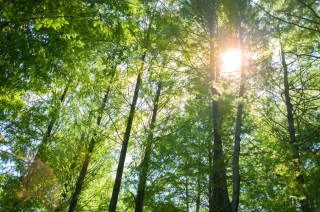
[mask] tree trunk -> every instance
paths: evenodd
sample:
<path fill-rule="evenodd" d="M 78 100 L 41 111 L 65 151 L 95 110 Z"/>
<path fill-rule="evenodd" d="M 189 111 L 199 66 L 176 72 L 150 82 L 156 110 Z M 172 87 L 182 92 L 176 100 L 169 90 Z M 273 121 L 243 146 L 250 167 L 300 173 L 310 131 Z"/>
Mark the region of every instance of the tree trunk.
<path fill-rule="evenodd" d="M 213 196 L 213 159 L 211 141 L 209 141 L 208 144 L 208 152 L 209 168 L 209 179 L 208 192 L 209 208 L 209 212 L 213 212 L 214 205 Z"/>
<path fill-rule="evenodd" d="M 145 191 L 145 189 L 147 177 L 151 152 L 153 141 L 153 132 L 155 125 L 158 109 L 159 101 L 161 90 L 161 82 L 159 82 L 157 88 L 156 95 L 154 99 L 154 103 L 151 122 L 150 125 L 150 130 L 147 139 L 147 144 L 145 152 L 145 155 L 142 161 L 139 178 L 138 188 L 137 192 L 136 201 L 135 212 L 142 212 L 143 208 L 143 203 Z"/>
<path fill-rule="evenodd" d="M 229 197 L 227 187 L 226 169 L 224 161 L 222 142 L 219 126 L 220 117 L 219 110 L 219 100 L 216 98 L 219 94 L 215 87 L 211 88 L 212 95 L 212 99 L 213 123 L 214 127 L 213 132 L 214 136 L 213 153 L 213 168 L 214 166 L 213 175 L 213 197 L 214 205 L 211 205 L 211 208 L 209 208 L 209 211 L 215 211 L 215 210 L 227 212 L 231 210 L 231 206 L 229 201 Z M 216 53 L 215 55 L 216 48 L 215 44 L 216 34 L 215 30 L 217 21 L 216 10 L 216 3 L 214 0 L 210 6 L 210 12 L 211 16 L 209 20 L 210 42 L 210 73 L 212 82 L 218 82 L 219 71 L 216 65 Z"/>
<path fill-rule="evenodd" d="M 239 166 L 240 148 L 241 136 L 240 138 L 241 132 L 243 104 L 242 102 L 238 104 L 237 111 L 236 125 L 235 132 L 234 150 L 233 161 L 233 191 L 231 207 L 232 208 L 232 212 L 237 212 L 238 210 L 240 191 L 240 175 Z M 244 89 L 244 84 L 243 80 L 240 80 L 241 85 L 240 86 L 239 94 L 239 98 L 243 97 Z"/>
<path fill-rule="evenodd" d="M 243 104 L 242 100 L 239 101 L 242 101 L 238 104 L 237 109 L 236 125 L 235 130 L 234 150 L 232 166 L 233 168 L 233 192 L 232 197 L 231 208 L 232 212 L 237 212 L 238 210 L 240 194 L 240 179 L 239 160 L 240 154 L 241 130 L 242 120 L 243 108 Z M 239 0 L 238 3 L 238 21 L 237 25 L 239 36 L 239 42 L 241 54 L 240 75 L 240 81 L 239 96 L 240 100 L 243 96 L 244 94 L 245 69 L 244 62 L 244 54 L 243 33 L 241 24 L 242 18 L 241 4 L 241 0 Z"/>
<path fill-rule="evenodd" d="M 47 127 L 47 129 L 43 138 L 40 144 L 39 143 L 38 151 L 35 157 L 40 159 L 44 160 L 43 155 L 45 151 L 47 144 L 48 146 L 49 139 L 50 139 L 53 127 L 57 119 L 57 118 L 54 117 L 55 114 L 53 114 L 53 116 L 50 121 Z M 63 104 L 66 97 L 66 95 L 68 91 L 70 83 L 70 81 L 69 81 L 64 90 L 60 98 L 59 99 L 61 103 L 62 104 Z M 54 113 L 56 113 L 58 112 L 58 108 L 57 107 L 54 111 Z"/>
<path fill-rule="evenodd" d="M 131 105 L 130 112 L 127 123 L 126 130 L 125 132 L 121 150 L 120 155 L 117 171 L 111 199 L 109 207 L 109 212 L 113 212 L 116 211 L 116 207 L 118 199 L 122 177 L 124 166 L 125 159 L 127 151 L 128 144 L 132 127 L 133 120 L 137 101 L 141 84 L 142 79 L 141 78 L 142 73 L 140 72 L 138 75 L 133 98 Z"/>
<path fill-rule="evenodd" d="M 118 199 L 118 195 L 119 195 L 122 177 L 126 155 L 131 130 L 135 111 L 136 105 L 138 98 L 139 93 L 142 82 L 142 75 L 144 67 L 144 65 L 146 57 L 146 52 L 145 50 L 141 58 L 142 61 L 140 69 L 137 78 L 134 94 L 131 105 L 129 115 L 122 145 L 116 176 L 114 185 L 111 200 L 109 206 L 109 212 L 115 212 Z M 152 19 L 150 18 L 148 27 L 145 38 L 144 37 L 144 42 L 142 46 L 146 49 L 148 49 L 149 42 L 151 29 L 152 25 Z"/>
<path fill-rule="evenodd" d="M 186 180 L 185 184 L 186 188 L 186 212 L 189 212 L 189 187 L 188 176 L 186 176 Z"/>
<path fill-rule="evenodd" d="M 77 204 L 79 195 L 81 192 L 87 172 L 87 171 L 90 161 L 91 153 L 92 155 L 96 142 L 94 138 L 95 134 L 91 139 L 85 158 L 82 165 L 81 170 L 76 183 L 76 187 L 74 193 L 72 194 L 71 201 L 69 207 L 69 212 L 71 212 L 75 211 Z M 116 67 L 112 67 L 115 69 L 112 71 L 112 75 L 111 77 L 109 86 L 108 87 L 102 102 L 101 105 L 98 117 L 97 118 L 97 126 L 101 125 L 102 114 L 103 110 L 105 107 L 108 100 L 111 88 L 110 84 L 111 84 L 114 76 Z"/>
<path fill-rule="evenodd" d="M 133 99 L 131 104 L 130 111 L 125 132 L 121 150 L 120 155 L 115 181 L 113 189 L 112 196 L 109 207 L 109 212 L 115 212 L 119 194 L 121 183 L 124 166 L 127 150 L 129 140 L 132 127 L 133 120 L 135 112 L 136 105 L 138 98 L 139 93 L 142 82 L 142 72 L 146 55 L 145 51 L 142 58 L 143 63 L 141 69 L 138 74 Z"/>
<path fill-rule="evenodd" d="M 201 193 L 201 173 L 199 172 L 197 176 L 197 189 L 196 204 L 196 212 L 199 212 L 200 211 L 200 207 Z"/>
<path fill-rule="evenodd" d="M 78 197 L 81 192 L 84 181 L 86 175 L 90 160 L 90 157 L 92 153 L 94 148 L 95 142 L 94 138 L 92 136 L 89 146 L 88 150 L 85 156 L 85 159 L 82 165 L 81 171 L 76 183 L 76 187 L 74 192 L 72 195 L 70 204 L 69 208 L 69 212 L 71 212 L 75 211 L 77 205 L 78 199 Z"/>
<path fill-rule="evenodd" d="M 305 197 L 305 199 L 301 200 L 299 200 L 301 205 L 301 210 L 304 212 L 310 212 L 311 210 L 309 203 L 308 198 L 304 189 L 304 177 L 301 172 L 300 167 L 302 166 L 302 162 L 300 158 L 299 151 L 298 142 L 295 135 L 295 128 L 294 123 L 293 108 L 289 91 L 290 91 L 289 85 L 288 74 L 288 68 L 285 59 L 285 55 L 280 42 L 281 50 L 281 57 L 283 70 L 284 78 L 284 91 L 286 107 L 287 113 L 288 129 L 291 148 L 292 158 L 295 163 L 296 167 L 296 171 L 298 172 L 298 176 L 296 178 L 297 183 L 299 187 L 299 191 L 303 191 L 302 192 Z"/>

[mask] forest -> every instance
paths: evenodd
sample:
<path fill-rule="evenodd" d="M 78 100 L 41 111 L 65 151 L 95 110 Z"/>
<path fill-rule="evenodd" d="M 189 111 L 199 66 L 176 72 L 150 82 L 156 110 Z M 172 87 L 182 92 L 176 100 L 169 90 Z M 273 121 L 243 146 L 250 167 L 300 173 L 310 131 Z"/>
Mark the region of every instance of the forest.
<path fill-rule="evenodd" d="M 225 212 L 250 211 L 269 212 L 320 211 L 320 0 L 27 0 L 0 0 L 0 212 L 64 211 L 207 212 Z"/>

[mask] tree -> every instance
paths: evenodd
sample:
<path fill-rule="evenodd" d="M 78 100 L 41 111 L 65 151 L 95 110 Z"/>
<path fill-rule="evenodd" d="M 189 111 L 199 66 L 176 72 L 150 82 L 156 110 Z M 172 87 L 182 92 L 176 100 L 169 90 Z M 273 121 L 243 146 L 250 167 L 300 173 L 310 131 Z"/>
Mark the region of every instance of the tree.
<path fill-rule="evenodd" d="M 283 71 L 283 76 L 284 93 L 286 106 L 287 116 L 288 126 L 289 138 L 290 138 L 289 142 L 292 149 L 291 151 L 292 153 L 292 157 L 296 167 L 298 173 L 296 178 L 297 178 L 298 187 L 302 192 L 304 196 L 306 197 L 300 200 L 301 208 L 302 211 L 311 211 L 309 204 L 308 198 L 305 194 L 305 192 L 303 188 L 305 182 L 304 177 L 300 170 L 300 167 L 302 164 L 299 153 L 299 148 L 297 143 L 297 139 L 295 134 L 295 130 L 293 113 L 293 109 L 292 105 L 289 90 L 290 92 L 288 77 L 288 69 L 285 57 L 285 54 L 280 44 L 280 48 L 281 59 Z"/>
<path fill-rule="evenodd" d="M 78 179 L 76 183 L 76 187 L 72 196 L 71 202 L 70 203 L 69 212 L 74 211 L 77 205 L 78 197 L 81 191 L 85 177 L 86 175 L 90 160 L 90 157 L 93 152 L 94 148 L 96 144 L 96 132 L 91 138 L 87 152 L 84 159 L 80 173 Z M 111 88 L 111 84 L 114 79 L 115 74 L 116 70 L 116 64 L 111 67 L 110 81 L 103 99 L 101 103 L 100 114 L 98 114 L 97 121 L 97 126 L 101 126 L 102 115 L 102 111 L 104 111 L 107 103 L 108 102 Z"/>
<path fill-rule="evenodd" d="M 123 140 L 122 142 L 122 146 L 116 175 L 111 199 L 109 207 L 109 211 L 115 211 L 118 199 L 121 183 L 125 160 L 132 127 L 134 115 L 135 113 L 137 101 L 138 101 L 139 93 L 142 81 L 142 75 L 144 71 L 145 62 L 147 54 L 147 50 L 150 44 L 150 37 L 152 22 L 152 17 L 150 16 L 149 15 L 148 20 L 149 23 L 144 23 L 146 27 L 145 28 L 145 33 L 144 31 L 145 36 L 143 37 L 141 42 L 142 48 L 144 51 L 142 55 L 141 54 L 141 59 L 140 66 L 138 71 L 136 83 L 132 100 L 130 107 L 129 117 L 128 118 Z"/>
<path fill-rule="evenodd" d="M 153 144 L 153 131 L 155 126 L 157 114 L 158 112 L 159 101 L 161 89 L 161 82 L 160 80 L 157 84 L 157 89 L 155 97 L 153 103 L 153 107 L 152 116 L 150 124 L 150 131 L 148 134 L 147 141 L 147 145 L 145 150 L 145 154 L 142 161 L 141 166 L 141 170 L 139 176 L 138 190 L 137 191 L 136 204 L 135 211 L 139 211 L 141 212 L 143 208 L 143 202 L 147 177 L 152 146 Z"/>

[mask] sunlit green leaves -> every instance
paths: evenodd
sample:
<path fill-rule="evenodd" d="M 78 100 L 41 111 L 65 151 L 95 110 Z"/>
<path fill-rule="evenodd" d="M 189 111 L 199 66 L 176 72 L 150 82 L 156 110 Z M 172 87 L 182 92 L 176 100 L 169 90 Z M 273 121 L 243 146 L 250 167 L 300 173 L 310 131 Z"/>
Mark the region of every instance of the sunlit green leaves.
<path fill-rule="evenodd" d="M 131 137 L 118 207 L 118 211 L 133 210 L 140 166 L 146 146 L 156 85 L 160 80 L 163 84 L 155 128 L 145 200 L 145 211 L 195 211 L 199 199 L 200 210 L 207 211 L 209 176 L 209 153 L 213 141 L 212 110 L 210 106 L 213 99 L 221 104 L 219 126 L 224 143 L 225 158 L 214 165 L 217 170 L 225 161 L 230 190 L 234 133 L 237 104 L 244 104 L 240 153 L 241 194 L 239 211 L 296 211 L 299 207 L 299 201 L 307 199 L 314 210 L 320 208 L 319 187 L 320 142 L 319 137 L 319 80 L 319 4 L 313 1 L 240 1 L 246 6 L 242 23 L 246 56 L 245 97 L 238 97 L 239 79 L 218 76 L 219 82 L 211 82 L 209 70 L 210 61 L 208 23 L 213 14 L 208 8 L 208 1 L 152 1 L 139 0 L 119 1 L 110 0 L 78 1 L 54 0 L 42 1 L 30 0 L 23 3 L 18 1 L 0 0 L 0 50 L 0 159 L 2 170 L 0 174 L 0 208 L 5 211 L 29 211 L 68 210 L 71 197 L 91 140 L 95 139 L 97 145 L 94 149 L 85 182 L 79 197 L 78 210 L 91 211 L 107 211 L 110 198 L 118 155 L 133 93 L 137 73 L 143 72 L 143 80 Z M 236 45 L 238 17 L 236 1 L 217 1 L 217 20 L 213 20 L 218 28 L 217 37 L 212 41 L 217 59 L 224 46 Z M 289 69 L 290 94 L 294 110 L 295 125 L 301 164 L 297 170 L 298 159 L 292 159 L 283 89 L 283 69 L 276 44 L 282 42 Z M 303 195 L 296 179 L 301 173 L 305 176 L 304 188 L 308 195 Z M 41 161 L 34 158 L 45 140 L 44 153 Z M 101 103 L 108 90 L 110 97 L 103 109 Z M 60 101 L 64 91 L 69 85 L 64 101 Z M 216 89 L 220 95 L 211 95 L 211 88 Z M 101 126 L 97 126 L 97 119 L 101 114 Z M 145 51 L 147 56 L 143 64 L 141 59 Z M 48 137 L 48 129 L 51 125 L 53 129 Z M 33 179 L 26 185 L 28 177 Z"/>

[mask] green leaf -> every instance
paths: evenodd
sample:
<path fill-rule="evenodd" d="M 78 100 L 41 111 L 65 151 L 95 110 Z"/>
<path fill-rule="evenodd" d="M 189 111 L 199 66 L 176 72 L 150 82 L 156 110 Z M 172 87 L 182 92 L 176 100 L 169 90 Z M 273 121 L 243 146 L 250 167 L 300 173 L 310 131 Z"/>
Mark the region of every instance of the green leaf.
<path fill-rule="evenodd" d="M 36 26 L 36 30 L 38 30 L 42 28 L 43 24 L 41 23 L 37 23 Z"/>

